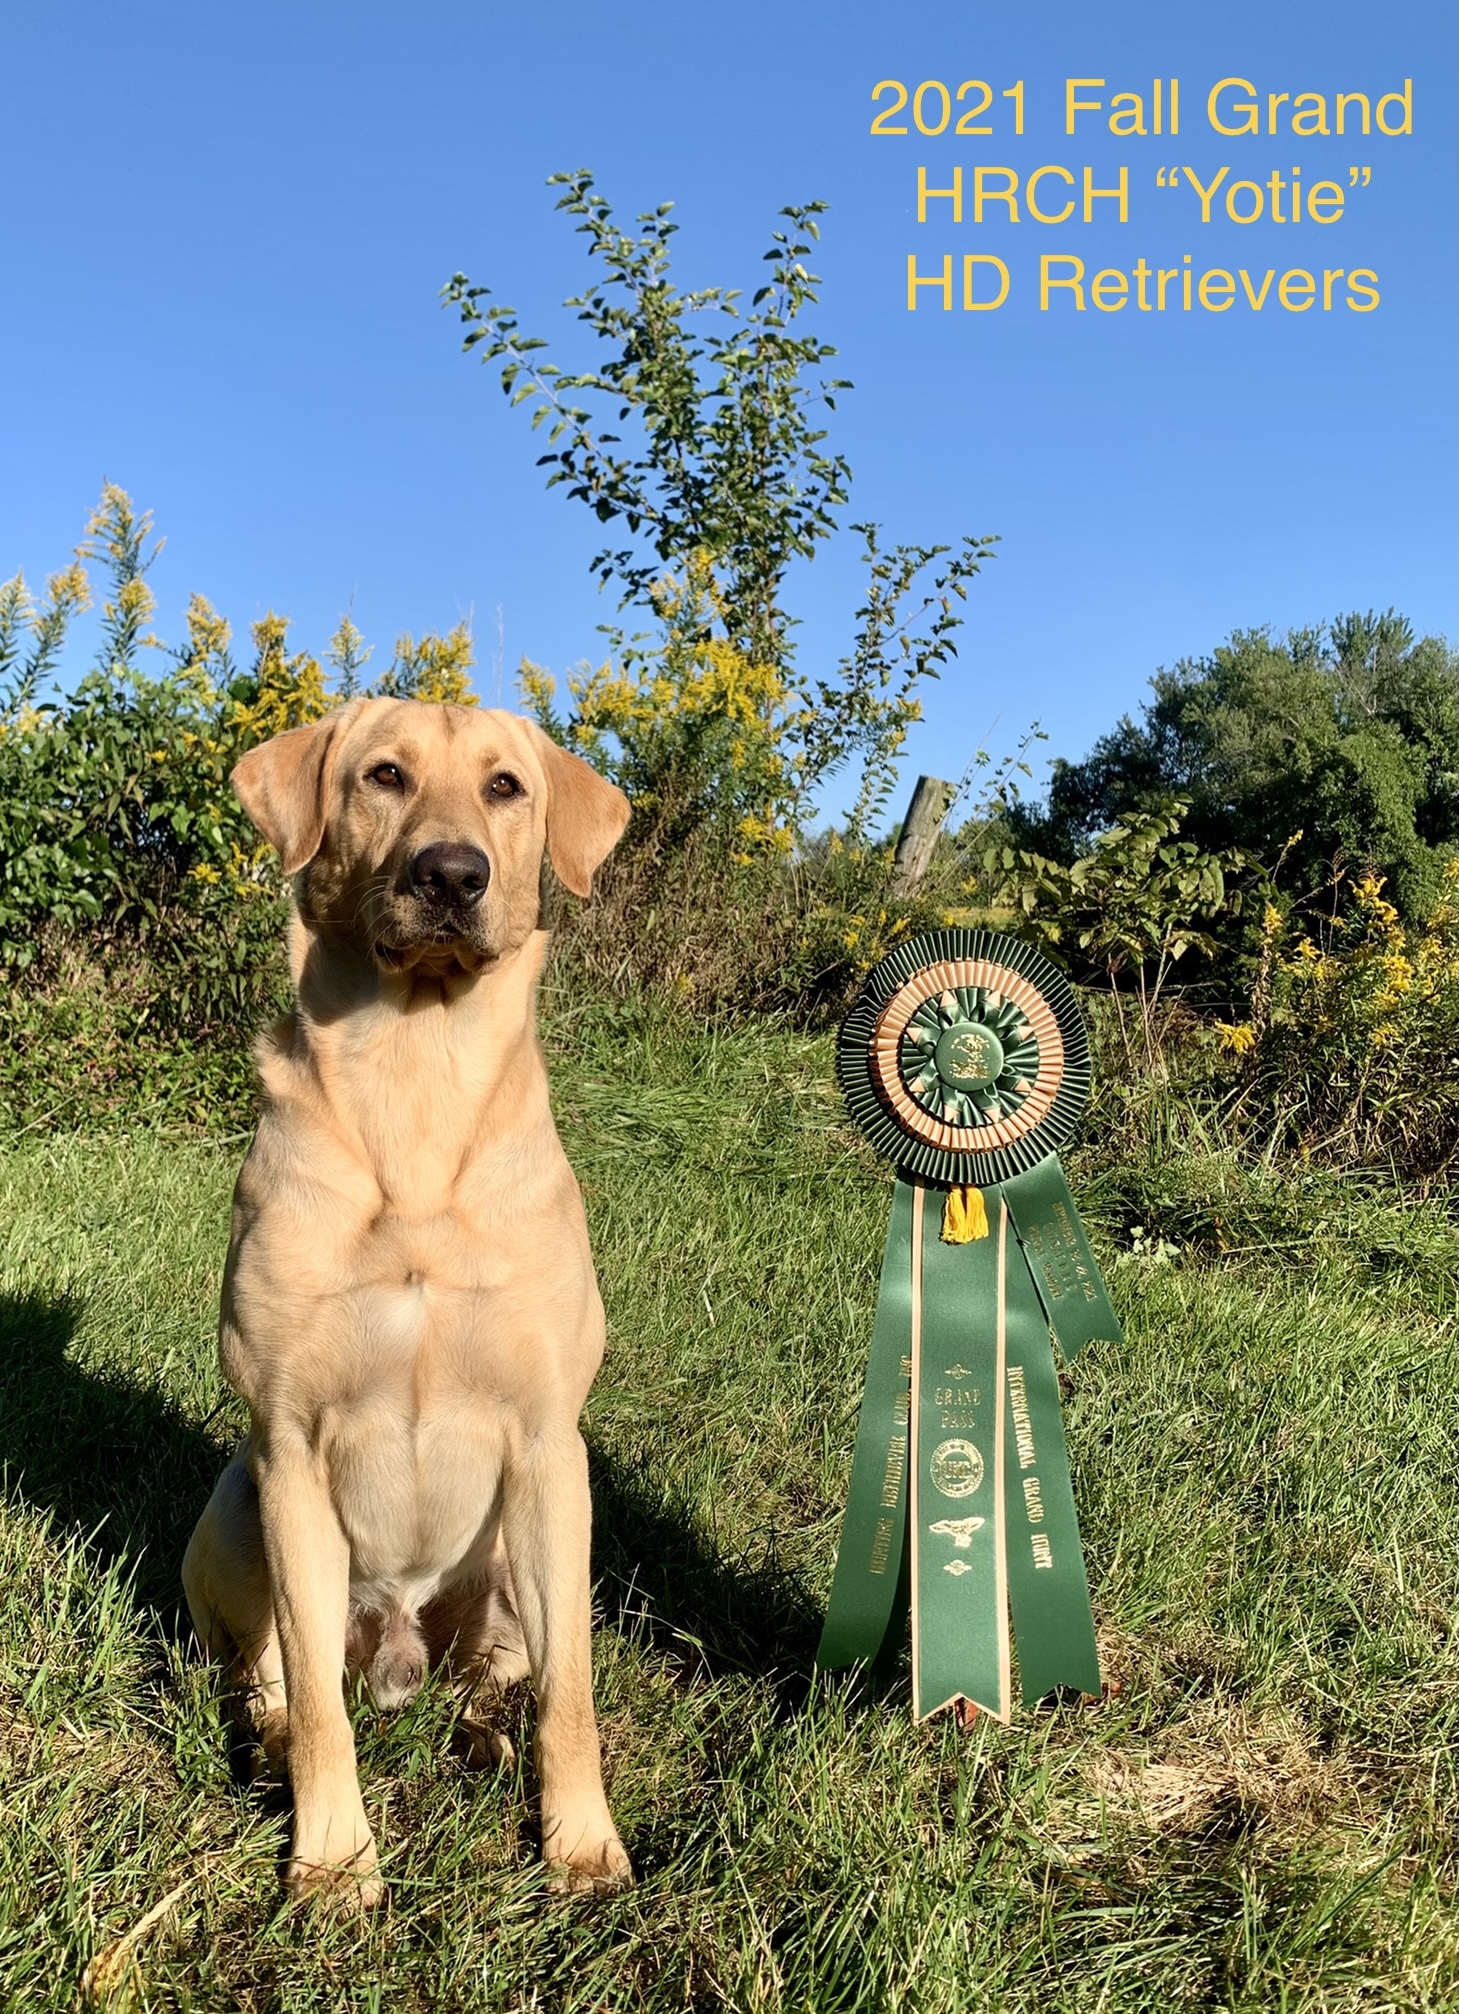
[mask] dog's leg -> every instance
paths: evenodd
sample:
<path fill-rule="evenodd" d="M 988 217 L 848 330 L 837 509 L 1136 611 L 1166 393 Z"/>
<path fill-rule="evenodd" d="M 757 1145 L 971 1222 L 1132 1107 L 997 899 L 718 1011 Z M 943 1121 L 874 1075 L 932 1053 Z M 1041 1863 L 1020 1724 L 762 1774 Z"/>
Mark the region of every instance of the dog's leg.
<path fill-rule="evenodd" d="M 462 1706 L 460 1724 L 475 1766 L 512 1767 L 516 1751 L 509 1737 L 493 1724 L 493 1704 L 512 1686 L 530 1676 L 531 1667 L 513 1593 L 504 1540 L 498 1528 L 482 1581 L 462 1591 L 450 1590 L 428 1610 L 432 1660 L 448 1662 Z"/>
<path fill-rule="evenodd" d="M 554 1869 L 554 1886 L 567 1891 L 604 1891 L 629 1885 L 633 1872 L 607 1807 L 602 1784 L 600 1750 L 591 1690 L 589 1545 L 591 1516 L 585 1446 L 575 1429 L 566 1435 L 538 1435 L 514 1450 L 507 1477 L 503 1521 L 512 1582 L 538 1700 L 536 1751 L 541 1790 L 544 1857 Z"/>
<path fill-rule="evenodd" d="M 448 1588 L 430 1604 L 423 1617 L 433 1666 L 445 1660 L 451 1670 L 460 1697 L 468 1700 L 475 1695 L 498 1694 L 531 1675 L 531 1667 L 517 1611 L 504 1540 L 499 1527 L 481 1576 L 465 1586 Z"/>
<path fill-rule="evenodd" d="M 289 1706 L 289 1769 L 295 1804 L 294 1834 L 286 1884 L 295 1896 L 327 1888 L 369 1907 L 383 1896 L 375 1846 L 360 1796 L 354 1744 L 342 1687 L 349 1597 L 350 1549 L 317 1461 L 303 1440 L 277 1438 L 255 1452 L 254 1465 Z"/>
<path fill-rule="evenodd" d="M 255 1486 L 241 1453 L 223 1471 L 192 1535 L 183 1562 L 183 1581 L 196 1638 L 203 1652 L 229 1666 L 251 1730 L 272 1767 L 281 1771 L 287 1738 L 287 1709 L 282 1662 L 276 1631 Z"/>

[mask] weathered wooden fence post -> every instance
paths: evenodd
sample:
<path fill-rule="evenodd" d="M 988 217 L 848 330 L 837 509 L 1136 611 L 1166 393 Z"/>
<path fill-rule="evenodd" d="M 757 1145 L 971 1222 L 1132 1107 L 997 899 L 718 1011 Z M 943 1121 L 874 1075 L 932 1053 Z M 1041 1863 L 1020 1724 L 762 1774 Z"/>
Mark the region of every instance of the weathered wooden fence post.
<path fill-rule="evenodd" d="M 928 867 L 939 831 L 956 791 L 955 784 L 923 774 L 917 780 L 895 849 L 890 887 L 893 895 L 906 896 L 920 883 Z"/>

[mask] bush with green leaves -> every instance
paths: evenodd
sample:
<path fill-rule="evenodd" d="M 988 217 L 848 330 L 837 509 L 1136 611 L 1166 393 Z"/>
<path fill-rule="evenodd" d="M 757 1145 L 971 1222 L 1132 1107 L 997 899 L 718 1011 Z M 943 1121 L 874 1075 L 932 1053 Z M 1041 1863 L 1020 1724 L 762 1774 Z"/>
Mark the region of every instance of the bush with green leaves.
<path fill-rule="evenodd" d="M 1233 884 L 1252 864 L 1236 849 L 1210 853 L 1183 834 L 1190 802 L 1179 798 L 1157 809 L 1133 812 L 1099 835 L 1091 849 L 1068 864 L 1000 842 L 985 847 L 981 862 L 985 898 L 1016 927 L 1053 948 L 1078 978 L 1097 978 L 1107 988 L 1128 1069 L 1157 1070 L 1160 1059 L 1160 1009 L 1176 967 L 1192 950 L 1209 955 L 1218 947 L 1208 926 L 1216 919 L 1240 913 L 1243 889 Z"/>
<path fill-rule="evenodd" d="M 1364 875 L 1353 884 L 1337 916 L 1305 924 L 1301 913 L 1267 902 L 1263 919 L 1257 979 L 1248 1019 L 1216 1025 L 1222 1044 L 1241 1069 L 1241 1112 L 1262 1136 L 1332 1164 L 1388 1167 L 1404 1177 L 1430 1182 L 1449 1174 L 1459 1157 L 1459 862 L 1452 862 L 1428 915 L 1405 923 L 1377 875 Z"/>
<path fill-rule="evenodd" d="M 1286 899 L 1340 901 L 1366 873 L 1384 877 L 1401 916 L 1421 920 L 1441 897 L 1446 869 L 1459 847 L 1459 655 L 1440 637 L 1417 638 L 1407 619 L 1392 611 L 1351 615 L 1277 639 L 1265 630 L 1239 631 L 1210 655 L 1157 673 L 1140 721 L 1126 717 L 1079 763 L 1055 761 L 1046 808 L 1017 814 L 1018 843 L 1069 862 L 1085 851 L 1100 831 L 1175 795 L 1188 800 L 1187 836 L 1206 850 L 1244 849 L 1276 873 Z"/>
<path fill-rule="evenodd" d="M 227 773 L 271 693 L 287 683 L 306 707 L 312 679 L 322 709 L 323 688 L 312 660 L 284 658 L 284 625 L 271 617 L 258 626 L 259 655 L 250 673 L 241 673 L 230 655 L 227 626 L 200 595 L 188 604 L 186 644 L 168 651 L 149 631 L 156 603 L 146 577 L 159 550 L 149 518 L 117 487 L 108 485 L 72 567 L 52 579 L 45 603 L 36 610 L 19 575 L 0 590 L 0 670 L 8 679 L 0 711 L 0 959 L 14 970 L 29 968 L 57 932 L 85 928 L 95 943 L 142 948 L 169 976 L 157 1006 L 180 1026 L 233 1018 L 257 1002 L 258 934 L 250 925 L 262 919 L 270 944 L 278 931 L 277 891 L 251 869 L 255 841 L 227 786 Z M 68 622 L 89 604 L 91 563 L 100 564 L 105 579 L 98 659 L 67 695 L 54 689 Z M 186 956 L 169 956 L 178 938 L 186 938 Z"/>

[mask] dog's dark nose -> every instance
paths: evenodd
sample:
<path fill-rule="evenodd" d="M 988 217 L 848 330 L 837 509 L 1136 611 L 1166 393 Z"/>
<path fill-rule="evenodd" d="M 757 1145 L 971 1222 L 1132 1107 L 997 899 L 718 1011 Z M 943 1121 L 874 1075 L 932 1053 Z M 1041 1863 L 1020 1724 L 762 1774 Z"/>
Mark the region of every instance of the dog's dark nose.
<path fill-rule="evenodd" d="M 411 881 L 414 891 L 431 901 L 462 907 L 473 907 L 484 894 L 490 878 L 490 862 L 484 852 L 472 846 L 443 842 L 423 848 L 411 862 Z"/>

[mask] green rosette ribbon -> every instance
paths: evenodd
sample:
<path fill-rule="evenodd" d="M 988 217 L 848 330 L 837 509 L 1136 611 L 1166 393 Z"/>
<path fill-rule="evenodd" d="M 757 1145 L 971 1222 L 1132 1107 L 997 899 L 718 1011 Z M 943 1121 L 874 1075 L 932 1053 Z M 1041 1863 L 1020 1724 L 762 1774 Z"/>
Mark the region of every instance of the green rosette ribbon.
<path fill-rule="evenodd" d="M 1067 979 L 1041 954 L 1002 934 L 956 929 L 918 936 L 876 965 L 840 1033 L 837 1068 L 853 1119 L 898 1169 L 844 1524 L 817 1668 L 885 1665 L 895 1654 L 910 1607 L 914 1719 L 921 1720 L 961 1700 L 1008 1721 L 1013 1654 L 1026 1704 L 1062 1686 L 1097 1695 L 1100 1679 L 1088 1584 L 1063 1433 L 1053 1339 L 1069 1359 L 1089 1342 L 1124 1340 L 1055 1151 L 1076 1125 L 1089 1089 L 1088 1041 Z"/>

